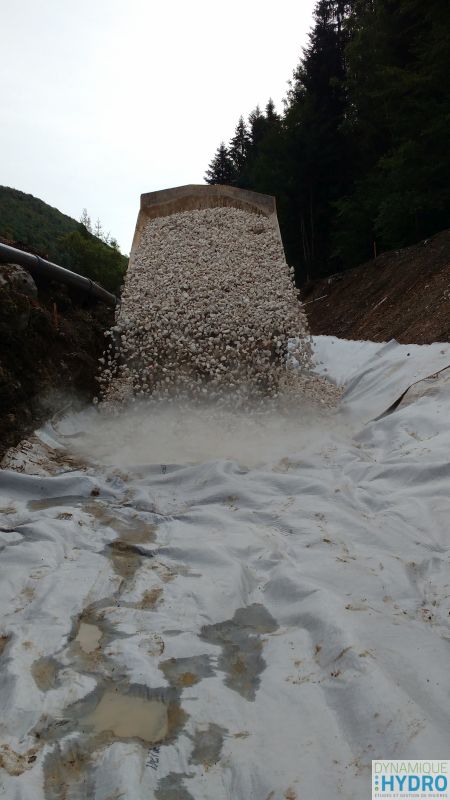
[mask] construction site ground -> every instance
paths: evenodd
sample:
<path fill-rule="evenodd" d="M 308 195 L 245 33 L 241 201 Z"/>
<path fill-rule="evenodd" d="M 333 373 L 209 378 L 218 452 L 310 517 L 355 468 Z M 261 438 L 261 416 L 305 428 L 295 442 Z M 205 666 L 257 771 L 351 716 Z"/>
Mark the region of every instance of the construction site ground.
<path fill-rule="evenodd" d="M 408 248 L 383 254 L 373 260 L 346 272 L 312 282 L 303 288 L 302 295 L 312 335 L 334 335 L 341 338 L 380 342 L 395 339 L 401 343 L 429 344 L 436 341 L 448 342 L 450 337 L 450 231 L 444 231 L 427 240 Z"/>

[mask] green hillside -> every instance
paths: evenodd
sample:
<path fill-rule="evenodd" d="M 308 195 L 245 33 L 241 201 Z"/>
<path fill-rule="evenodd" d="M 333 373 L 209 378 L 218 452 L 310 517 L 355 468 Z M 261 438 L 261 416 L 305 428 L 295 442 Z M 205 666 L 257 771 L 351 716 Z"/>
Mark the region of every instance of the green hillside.
<path fill-rule="evenodd" d="M 85 226 L 35 197 L 12 188 L 0 186 L 0 237 L 10 240 L 25 248 L 30 248 L 48 259 L 97 281 L 107 289 L 116 292 L 121 284 L 127 265 L 127 258 L 120 253 L 118 247 L 107 244 L 88 231 Z"/>

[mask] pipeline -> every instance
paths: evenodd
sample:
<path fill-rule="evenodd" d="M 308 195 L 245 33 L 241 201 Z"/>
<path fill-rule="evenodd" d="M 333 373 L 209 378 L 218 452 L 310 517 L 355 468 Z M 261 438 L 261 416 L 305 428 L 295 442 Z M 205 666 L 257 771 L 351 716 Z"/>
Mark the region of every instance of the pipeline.
<path fill-rule="evenodd" d="M 17 264 L 23 267 L 38 277 L 40 276 L 52 280 L 74 287 L 91 295 L 109 306 L 115 307 L 118 301 L 115 295 L 109 292 L 92 280 L 46 260 L 36 255 L 28 253 L 0 242 L 0 262 L 8 262 Z"/>

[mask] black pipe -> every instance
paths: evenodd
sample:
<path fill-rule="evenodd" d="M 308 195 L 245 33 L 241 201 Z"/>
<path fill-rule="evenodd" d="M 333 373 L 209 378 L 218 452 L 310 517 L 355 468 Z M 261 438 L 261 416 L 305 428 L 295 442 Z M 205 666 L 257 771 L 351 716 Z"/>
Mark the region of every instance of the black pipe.
<path fill-rule="evenodd" d="M 67 269 L 34 255 L 4 244 L 0 242 L 0 261 L 14 263 L 24 267 L 37 277 L 41 276 L 76 288 L 86 292 L 110 306 L 115 307 L 117 303 L 117 299 L 115 295 L 107 291 L 97 283 L 86 277 L 73 272 Z"/>

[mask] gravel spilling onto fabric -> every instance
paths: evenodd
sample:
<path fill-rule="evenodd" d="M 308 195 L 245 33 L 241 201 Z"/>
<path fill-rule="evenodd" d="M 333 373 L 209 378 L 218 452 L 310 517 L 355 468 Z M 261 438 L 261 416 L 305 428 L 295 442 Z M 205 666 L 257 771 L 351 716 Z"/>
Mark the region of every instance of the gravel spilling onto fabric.
<path fill-rule="evenodd" d="M 184 212 L 149 221 L 142 235 L 138 250 L 126 276 L 122 299 L 115 326 L 107 333 L 109 340 L 101 362 L 100 395 L 104 406 L 111 408 L 150 396 L 154 400 L 204 399 L 241 405 L 301 395 L 328 407 L 335 404 L 339 391 L 328 382 L 312 373 L 311 345 L 307 322 L 293 282 L 293 270 L 287 267 L 278 233 L 271 220 L 261 215 L 225 207 Z"/>

